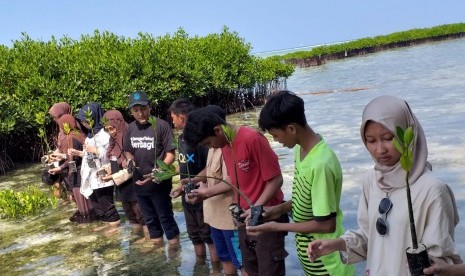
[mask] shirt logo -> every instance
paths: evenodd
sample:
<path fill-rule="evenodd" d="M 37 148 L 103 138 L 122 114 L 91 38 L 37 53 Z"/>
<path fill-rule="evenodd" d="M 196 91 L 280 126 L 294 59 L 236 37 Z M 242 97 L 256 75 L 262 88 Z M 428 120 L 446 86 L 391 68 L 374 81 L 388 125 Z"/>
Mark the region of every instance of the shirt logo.
<path fill-rule="evenodd" d="M 154 148 L 154 139 L 153 137 L 149 137 L 146 136 L 142 137 L 132 137 L 130 138 L 131 142 L 131 146 L 135 149 L 145 149 L 150 150 Z"/>
<path fill-rule="evenodd" d="M 243 170 L 244 172 L 248 172 L 250 168 L 250 160 L 241 160 L 243 161 L 239 161 L 238 164 L 239 169 Z"/>
<path fill-rule="evenodd" d="M 194 153 L 190 154 L 187 154 L 179 153 L 179 159 L 178 157 L 179 162 L 184 164 L 185 163 L 195 163 L 194 157 L 195 155 Z"/>

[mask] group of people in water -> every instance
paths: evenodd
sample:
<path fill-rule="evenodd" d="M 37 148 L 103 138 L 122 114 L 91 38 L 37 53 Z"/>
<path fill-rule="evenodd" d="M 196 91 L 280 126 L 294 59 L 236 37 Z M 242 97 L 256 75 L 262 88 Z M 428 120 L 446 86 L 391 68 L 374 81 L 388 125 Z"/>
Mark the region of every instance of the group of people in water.
<path fill-rule="evenodd" d="M 188 99 L 177 99 L 168 109 L 173 125 L 181 134 L 175 138 L 171 123 L 151 115 L 152 106 L 146 93 L 138 90 L 130 95 L 128 106 L 134 121 L 128 124 L 119 110 L 103 111 L 99 103 L 90 103 L 82 107 L 74 118 L 69 104 L 62 102 L 53 105 L 48 112 L 59 126 L 58 145 L 51 158 L 60 164 L 48 170 L 49 175 L 59 175 L 71 193 L 78 209 L 69 220 L 78 223 L 88 223 L 96 220 L 105 222 L 109 229 L 118 229 L 121 219 L 116 209 L 114 199 L 121 201 L 126 219 L 133 227 L 146 233 L 144 240 L 158 246 L 166 239 L 169 247 L 178 248 L 180 232 L 173 212 L 172 199 L 181 195 L 188 235 L 194 246 L 197 264 L 205 264 L 207 248 L 210 254 L 211 275 L 274 275 L 285 275 L 285 235 L 294 231 L 298 257 L 305 275 L 354 275 L 353 263 L 366 261 L 365 275 L 411 275 L 405 251 L 412 243 L 406 191 L 406 179 L 409 183 L 417 240 L 426 247 L 432 265 L 420 273 L 440 275 L 464 275 L 465 267 L 454 245 L 454 231 L 459 219 L 452 189 L 432 173 L 432 166 L 429 162 L 426 138 L 420 123 L 405 100 L 387 95 L 376 97 L 367 104 L 363 112 L 360 130 L 361 139 L 373 159 L 374 165 L 363 180 L 358 210 L 358 229 L 343 230 L 343 213 L 339 206 L 342 193 L 343 173 L 337 156 L 321 136 L 307 122 L 303 100 L 291 91 L 281 90 L 268 97 L 260 113 L 257 125 L 285 147 L 294 149 L 294 175 L 291 200 L 285 201 L 281 188 L 283 180 L 277 156 L 263 134 L 251 128 L 227 123 L 224 109 L 214 104 L 196 109 Z M 401 165 L 401 154 L 394 145 L 398 127 L 413 130 L 411 171 L 406 172 Z M 162 171 L 177 161 L 180 186 L 173 188 L 172 179 Z"/>

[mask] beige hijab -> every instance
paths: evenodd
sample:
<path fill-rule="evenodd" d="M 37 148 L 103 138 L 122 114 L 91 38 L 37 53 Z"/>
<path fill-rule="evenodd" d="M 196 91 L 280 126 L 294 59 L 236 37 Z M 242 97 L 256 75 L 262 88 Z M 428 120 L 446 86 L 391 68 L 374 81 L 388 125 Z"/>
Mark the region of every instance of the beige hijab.
<path fill-rule="evenodd" d="M 422 175 L 425 169 L 431 170 L 431 165 L 427 160 L 428 152 L 425 135 L 419 122 L 411 110 L 407 102 L 399 98 L 387 95 L 377 97 L 368 103 L 364 110 L 362 117 L 362 122 L 360 130 L 361 136 L 366 147 L 366 142 L 364 134 L 365 127 L 368 121 L 376 122 L 381 124 L 389 130 L 395 135 L 396 133 L 396 126 L 400 126 L 404 129 L 412 125 L 415 136 L 413 142 L 413 151 L 414 163 L 409 175 L 409 184 L 413 185 L 418 178 Z M 377 183 L 380 189 L 385 192 L 389 192 L 395 189 L 406 187 L 405 179 L 406 173 L 401 167 L 399 162 L 393 166 L 383 166 L 375 160 L 375 164 L 374 168 L 377 176 Z"/>

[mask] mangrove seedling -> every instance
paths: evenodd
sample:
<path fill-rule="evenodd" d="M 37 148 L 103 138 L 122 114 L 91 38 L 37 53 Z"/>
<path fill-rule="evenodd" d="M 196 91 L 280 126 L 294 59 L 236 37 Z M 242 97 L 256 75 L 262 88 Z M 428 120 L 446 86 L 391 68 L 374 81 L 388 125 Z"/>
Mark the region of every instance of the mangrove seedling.
<path fill-rule="evenodd" d="M 425 246 L 423 245 L 419 248 L 416 232 L 413 210 L 411 196 L 409 178 L 409 174 L 412 168 L 414 160 L 413 151 L 413 142 L 415 133 L 412 126 L 407 127 L 405 130 L 398 126 L 396 126 L 396 136 L 393 140 L 393 144 L 395 148 L 401 155 L 400 160 L 400 164 L 402 168 L 406 173 L 405 179 L 406 185 L 407 200 L 412 243 L 412 248 L 407 248 L 406 253 L 410 271 L 412 275 L 424 275 L 422 269 L 430 266 L 428 255 Z"/>
<path fill-rule="evenodd" d="M 48 142 L 45 126 L 45 114 L 42 112 L 37 112 L 39 113 L 35 113 L 35 122 L 40 126 L 38 130 L 39 131 L 38 135 L 41 140 L 45 146 L 46 148 L 46 153 L 48 153 L 41 158 L 41 162 L 45 164 L 49 162 L 50 159 L 51 161 L 50 155 L 52 151 Z"/>
<path fill-rule="evenodd" d="M 93 140 L 94 140 L 94 145 L 97 146 L 97 144 L 95 138 L 95 134 L 93 130 L 94 124 L 95 122 L 92 116 L 92 111 L 89 106 L 85 112 L 84 111 L 84 116 L 88 125 L 89 125 Z M 87 161 L 89 165 L 89 167 L 94 168 L 100 168 L 99 160 L 96 155 L 95 153 L 87 153 Z"/>

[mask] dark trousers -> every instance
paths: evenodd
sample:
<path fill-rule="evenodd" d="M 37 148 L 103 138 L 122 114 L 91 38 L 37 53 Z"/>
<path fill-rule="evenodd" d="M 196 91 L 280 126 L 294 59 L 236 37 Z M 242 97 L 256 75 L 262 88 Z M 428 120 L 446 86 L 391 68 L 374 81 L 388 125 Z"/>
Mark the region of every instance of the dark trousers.
<path fill-rule="evenodd" d="M 113 222 L 119 220 L 120 218 L 114 203 L 114 186 L 111 186 L 93 190 L 93 192 L 90 197 L 94 210 L 97 219 L 107 222 Z"/>
<path fill-rule="evenodd" d="M 170 240 L 176 237 L 180 232 L 177 224 L 174 218 L 173 208 L 171 198 L 169 192 L 164 192 L 154 193 L 150 195 L 137 195 L 138 202 L 144 218 L 146 226 L 148 227 L 150 238 L 154 239 L 162 237 L 164 233 L 169 241 Z"/>
<path fill-rule="evenodd" d="M 145 224 L 144 219 L 141 210 L 137 201 L 122 201 L 122 206 L 123 208 L 128 221 L 132 224 L 146 225 Z"/>
<path fill-rule="evenodd" d="M 239 240 L 241 253 L 242 255 L 243 267 L 250 276 L 265 276 L 269 275 L 280 276 L 285 275 L 285 259 L 288 254 L 284 247 L 286 232 L 267 232 L 255 237 L 251 236 L 247 236 L 245 226 L 246 225 L 238 227 L 239 235 Z M 287 214 L 279 219 L 277 221 L 282 222 L 287 218 Z"/>

